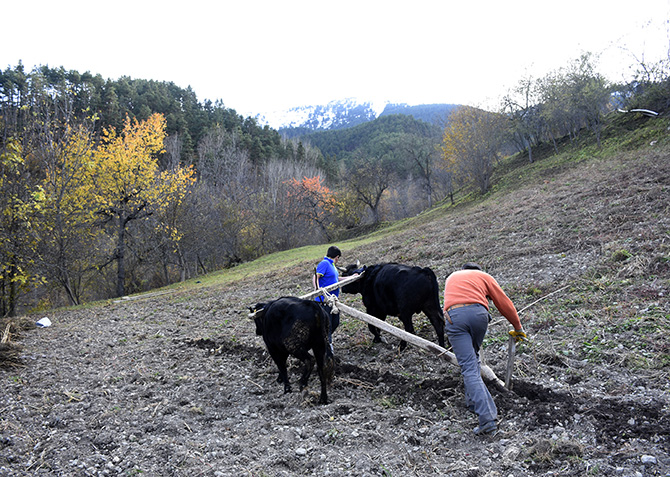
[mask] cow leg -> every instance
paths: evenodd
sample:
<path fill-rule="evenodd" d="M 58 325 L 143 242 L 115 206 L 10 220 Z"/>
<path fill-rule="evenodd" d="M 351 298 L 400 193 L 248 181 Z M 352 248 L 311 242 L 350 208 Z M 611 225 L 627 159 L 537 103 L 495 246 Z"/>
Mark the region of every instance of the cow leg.
<path fill-rule="evenodd" d="M 381 343 L 382 341 L 380 334 L 380 330 L 376 327 L 368 323 L 368 327 L 370 331 L 373 335 L 373 342 L 376 343 Z"/>
<path fill-rule="evenodd" d="M 287 393 L 291 392 L 291 387 L 289 381 L 287 367 L 287 362 L 288 354 L 277 351 L 270 351 L 270 355 L 277 366 L 279 373 L 277 380 L 278 383 L 284 383 L 284 392 Z"/>
<path fill-rule="evenodd" d="M 381 343 L 382 341 L 379 328 L 375 327 L 374 325 L 368 324 L 369 331 L 374 335 L 373 342 L 375 343 Z M 382 321 L 386 321 L 386 315 L 379 313 L 374 310 L 371 310 L 366 308 L 366 310 L 370 315 L 375 317 Z"/>
<path fill-rule="evenodd" d="M 307 386 L 309 378 L 312 372 L 314 366 L 315 360 L 313 356 L 305 351 L 302 351 L 294 354 L 295 357 L 302 361 L 304 365 L 302 375 L 299 381 L 301 391 Z"/>
<path fill-rule="evenodd" d="M 315 357 L 316 361 L 318 374 L 320 379 L 321 391 L 319 402 L 321 404 L 328 404 L 327 391 L 327 385 L 332 378 L 334 364 L 334 360 L 332 354 L 327 354 L 325 350 L 319 350 L 314 348 Z"/>
<path fill-rule="evenodd" d="M 412 334 L 416 334 L 413 325 L 412 314 L 402 314 L 399 318 L 403 324 L 405 331 Z M 407 341 L 401 340 L 399 350 L 403 352 L 407 345 Z"/>
<path fill-rule="evenodd" d="M 430 311 L 428 312 L 424 312 L 428 317 L 436 332 L 437 337 L 439 345 L 444 348 L 445 346 L 445 322 L 444 317 L 441 311 Z"/>

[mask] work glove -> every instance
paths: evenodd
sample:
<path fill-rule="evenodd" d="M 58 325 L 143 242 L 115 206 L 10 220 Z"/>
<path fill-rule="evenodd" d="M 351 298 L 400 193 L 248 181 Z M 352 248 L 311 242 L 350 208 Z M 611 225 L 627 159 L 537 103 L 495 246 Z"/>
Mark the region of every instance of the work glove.
<path fill-rule="evenodd" d="M 527 340 L 527 336 L 525 332 L 522 330 L 513 330 L 508 333 L 515 339 L 516 343 L 520 343 L 522 341 Z"/>

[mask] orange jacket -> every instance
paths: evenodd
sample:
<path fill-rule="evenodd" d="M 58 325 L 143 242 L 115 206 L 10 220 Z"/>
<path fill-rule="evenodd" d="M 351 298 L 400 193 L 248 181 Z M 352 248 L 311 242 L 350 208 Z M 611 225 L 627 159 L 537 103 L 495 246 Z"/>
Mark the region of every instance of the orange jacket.
<path fill-rule="evenodd" d="M 484 305 L 488 308 L 490 298 L 493 302 L 500 313 L 513 325 L 515 330 L 520 330 L 522 327 L 518 314 L 512 302 L 507 296 L 493 277 L 485 272 L 477 270 L 460 270 L 450 274 L 445 283 L 444 300 L 444 310 L 446 314 L 448 308 L 457 304 L 467 304 L 476 303 Z"/>

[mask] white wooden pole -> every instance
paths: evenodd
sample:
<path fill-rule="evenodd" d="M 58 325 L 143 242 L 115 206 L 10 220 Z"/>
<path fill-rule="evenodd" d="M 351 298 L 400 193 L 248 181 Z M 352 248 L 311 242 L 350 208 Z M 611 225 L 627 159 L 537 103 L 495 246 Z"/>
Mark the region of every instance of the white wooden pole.
<path fill-rule="evenodd" d="M 341 311 L 374 326 L 399 338 L 411 344 L 427 351 L 455 365 L 458 365 L 455 355 L 438 345 L 415 335 L 393 326 L 372 316 L 336 301 L 335 306 Z M 505 387 L 503 381 L 499 379 L 490 367 L 484 363 L 481 363 L 481 374 L 484 379 L 493 382 L 501 387 Z"/>

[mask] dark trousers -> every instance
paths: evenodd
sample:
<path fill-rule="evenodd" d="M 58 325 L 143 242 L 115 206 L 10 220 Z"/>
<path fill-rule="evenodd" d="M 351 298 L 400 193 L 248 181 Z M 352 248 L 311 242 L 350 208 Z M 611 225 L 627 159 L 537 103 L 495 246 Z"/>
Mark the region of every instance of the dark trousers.
<path fill-rule="evenodd" d="M 328 338 L 330 343 L 332 344 L 332 333 L 336 330 L 339 325 L 340 321 L 340 317 L 339 313 L 332 313 L 332 307 L 324 303 L 320 303 L 324 308 L 329 315 L 330 319 L 330 332 Z"/>

